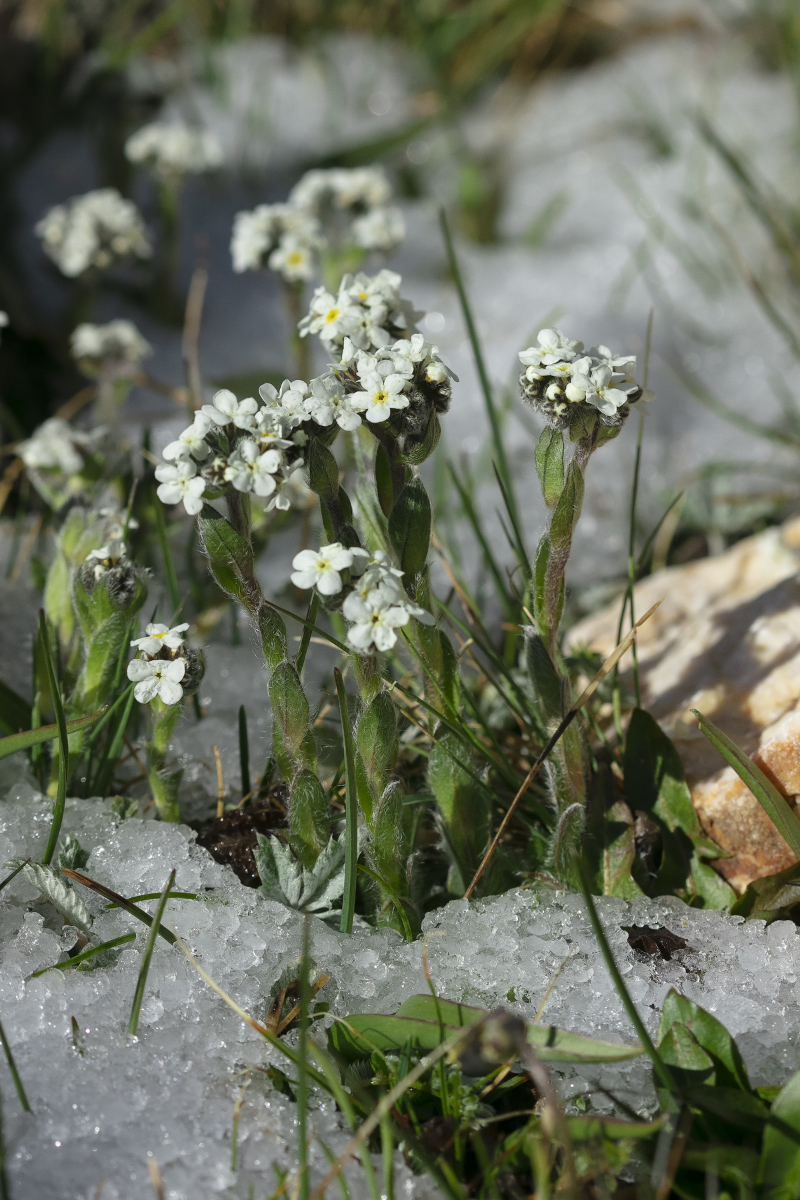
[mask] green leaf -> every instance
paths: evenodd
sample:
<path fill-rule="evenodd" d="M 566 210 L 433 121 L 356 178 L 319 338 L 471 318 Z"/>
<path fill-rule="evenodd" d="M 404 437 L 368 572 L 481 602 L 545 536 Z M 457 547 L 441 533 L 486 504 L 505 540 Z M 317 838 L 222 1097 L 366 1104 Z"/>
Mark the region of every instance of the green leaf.
<path fill-rule="evenodd" d="M 331 912 L 333 903 L 342 896 L 345 883 L 345 837 L 331 838 L 318 857 L 312 869 L 307 869 L 296 859 L 291 849 L 274 836 L 269 837 L 258 833 L 254 855 L 263 893 L 269 898 L 301 912 L 312 912 L 323 915 Z"/>
<path fill-rule="evenodd" d="M 764 1200 L 795 1200 L 800 1193 L 800 1071 L 785 1085 L 771 1106 L 770 1116 L 778 1121 L 768 1124 L 764 1132 L 760 1169 L 761 1195 Z"/>
<path fill-rule="evenodd" d="M 740 915 L 750 919 L 761 919 L 769 922 L 789 915 L 800 903 L 800 864 L 794 864 L 781 872 L 755 880 L 749 885 L 743 894 L 730 909 L 731 915 Z"/>
<path fill-rule="evenodd" d="M 703 733 L 750 789 L 794 854 L 800 859 L 800 820 L 782 795 L 761 769 L 730 740 L 717 726 L 696 710 L 692 710 Z"/>
<path fill-rule="evenodd" d="M 571 545 L 573 533 L 581 512 L 584 493 L 584 477 L 574 460 L 569 464 L 563 489 L 559 496 L 553 512 L 549 534 L 551 543 L 561 555 L 568 554 Z"/>
<path fill-rule="evenodd" d="M 40 969 L 32 973 L 31 978 L 35 978 L 51 970 L 67 970 L 80 967 L 88 961 L 100 957 L 97 963 L 92 965 L 103 965 L 116 957 L 110 952 L 125 944 L 135 941 L 136 934 L 131 932 L 95 945 L 68 959 Z M 104 958 L 107 953 L 108 959 Z"/>
<path fill-rule="evenodd" d="M 604 815 L 603 826 L 604 843 L 602 847 L 601 867 L 602 877 L 602 894 L 632 900 L 642 896 L 642 891 L 631 875 L 631 871 L 635 858 L 634 820 L 629 807 L 624 801 L 618 800 L 611 804 Z"/>
<path fill-rule="evenodd" d="M 279 613 L 266 601 L 261 604 L 258 614 L 259 631 L 261 637 L 263 654 L 270 671 L 274 672 L 280 663 L 288 658 L 288 641 L 285 623 Z"/>
<path fill-rule="evenodd" d="M 31 724 L 31 705 L 0 679 L 0 729 L 12 734 L 20 730 L 29 728 Z"/>
<path fill-rule="evenodd" d="M 564 444 L 562 432 L 546 426 L 540 436 L 535 449 L 535 463 L 545 501 L 550 510 L 555 507 L 564 488 Z"/>
<path fill-rule="evenodd" d="M 407 842 L 403 808 L 403 787 L 397 780 L 388 784 L 375 805 L 371 832 L 372 836 L 367 845 L 366 854 L 382 881 L 386 881 L 389 898 L 394 900 L 396 896 L 407 895 L 408 889 L 407 861 L 409 848 Z"/>
<path fill-rule="evenodd" d="M 534 698 L 541 708 L 545 723 L 561 721 L 562 714 L 562 692 L 561 679 L 543 640 L 533 629 L 525 627 L 525 642 L 526 664 Z"/>
<path fill-rule="evenodd" d="M 383 1051 L 398 1051 L 407 1045 L 417 1052 L 426 1053 L 434 1049 L 457 1029 L 470 1027 L 488 1015 L 488 1010 L 439 999 L 429 995 L 409 997 L 394 1016 L 375 1014 L 357 1014 L 335 1024 L 329 1031 L 329 1040 L 333 1049 L 348 1061 L 354 1062 L 367 1057 L 376 1049 Z M 552 1027 L 526 1022 L 526 1039 L 543 1061 L 564 1062 L 609 1062 L 622 1061 L 641 1055 L 641 1046 L 625 1046 L 607 1043 Z"/>
<path fill-rule="evenodd" d="M 57 724 L 53 724 L 32 729 L 0 738 L 0 759 L 16 752 L 55 738 L 59 737 L 59 728 Z M 100 718 L 107 710 L 108 705 L 89 716 L 66 722 L 66 729 L 68 734 L 87 728 Z"/>
<path fill-rule="evenodd" d="M 547 591 L 546 586 L 550 561 L 553 550 L 552 542 L 546 533 L 539 541 L 534 559 L 533 576 L 533 591 L 534 611 L 537 633 L 544 643 L 549 642 L 550 624 L 550 615 L 547 600 Z"/>
<path fill-rule="evenodd" d="M 660 1132 L 669 1119 L 669 1115 L 665 1113 L 653 1121 L 628 1121 L 615 1118 L 606 1118 L 594 1116 L 567 1116 L 566 1120 L 572 1142 L 577 1143 L 649 1138 Z"/>
<path fill-rule="evenodd" d="M 297 769 L 302 766 L 314 772 L 316 766 L 316 754 L 312 737 L 309 730 L 309 705 L 295 667 L 288 660 L 278 664 L 270 680 L 269 689 L 273 718 L 274 754 L 286 779 L 292 779 Z"/>
<path fill-rule="evenodd" d="M 241 591 L 237 575 L 251 576 L 253 567 L 253 555 L 251 545 L 234 527 L 229 521 L 210 505 L 205 504 L 198 518 L 198 530 L 202 544 L 208 556 L 213 573 L 225 590 L 237 595 Z"/>
<path fill-rule="evenodd" d="M 465 768 L 470 752 L 453 732 L 440 724 L 435 731 L 435 741 L 430 751 L 428 761 L 428 781 L 438 803 L 447 846 L 453 865 L 449 887 L 456 894 L 462 894 L 478 866 L 487 845 L 490 828 L 490 805 L 486 792 Z"/>
<path fill-rule="evenodd" d="M 305 868 L 311 869 L 329 840 L 330 834 L 330 821 L 328 801 L 324 790 L 315 773 L 305 769 L 298 772 L 292 781 L 289 808 L 290 842 L 297 857 Z"/>
<path fill-rule="evenodd" d="M 375 484 L 380 506 L 385 518 L 390 516 L 394 502 L 394 497 L 391 466 L 388 455 L 383 445 L 379 441 L 376 448 L 375 465 Z"/>
<path fill-rule="evenodd" d="M 308 457 L 309 485 L 312 491 L 323 500 L 330 501 L 337 501 L 339 492 L 339 469 L 337 461 L 331 451 L 316 438 L 312 438 L 309 444 Z"/>
<path fill-rule="evenodd" d="M 674 1081 L 681 1089 L 706 1082 L 715 1083 L 715 1065 L 713 1060 L 699 1044 L 687 1028 L 681 1024 L 674 1023 L 657 1046 L 662 1062 L 666 1064 Z"/>
<path fill-rule="evenodd" d="M 53 867 L 39 863 L 28 861 L 22 868 L 23 877 L 33 886 L 52 904 L 66 921 L 92 940 L 92 918 L 83 900 L 73 888 L 69 886 L 61 872 Z M 13 859 L 4 865 L 12 871 L 25 860 Z"/>
<path fill-rule="evenodd" d="M 767 1105 L 753 1093 L 744 1092 L 736 1088 L 728 1088 L 716 1083 L 712 1085 L 690 1086 L 685 1089 L 684 1095 L 688 1104 L 738 1129 L 744 1129 L 757 1134 L 769 1116 Z"/>
<path fill-rule="evenodd" d="M 387 773 L 393 766 L 397 755 L 398 745 L 397 718 L 395 706 L 388 692 L 383 688 L 371 701 L 359 718 L 355 738 L 355 742 L 375 798 L 379 797 L 385 786 Z"/>
<path fill-rule="evenodd" d="M 719 1020 L 686 997 L 671 989 L 664 1000 L 658 1038 L 659 1044 L 674 1025 L 679 1024 L 689 1031 L 697 1043 L 713 1060 L 717 1085 L 729 1088 L 738 1088 L 747 1092 L 752 1091 L 744 1062 L 734 1039 Z"/>
<path fill-rule="evenodd" d="M 421 479 L 417 476 L 405 485 L 392 510 L 389 520 L 389 535 L 401 568 L 410 580 L 420 574 L 425 566 L 430 545 L 431 524 L 432 520 L 430 502 Z"/>
<path fill-rule="evenodd" d="M 735 894 L 728 884 L 702 859 L 715 850 L 704 837 L 685 779 L 682 762 L 675 746 L 653 718 L 641 708 L 635 708 L 632 714 L 626 740 L 623 766 L 627 793 L 632 809 L 645 813 L 659 825 L 662 837 L 662 859 L 655 878 L 647 889 L 652 896 L 667 894 L 686 888 L 688 894 L 700 897 L 708 908 L 727 909 L 734 903 Z"/>

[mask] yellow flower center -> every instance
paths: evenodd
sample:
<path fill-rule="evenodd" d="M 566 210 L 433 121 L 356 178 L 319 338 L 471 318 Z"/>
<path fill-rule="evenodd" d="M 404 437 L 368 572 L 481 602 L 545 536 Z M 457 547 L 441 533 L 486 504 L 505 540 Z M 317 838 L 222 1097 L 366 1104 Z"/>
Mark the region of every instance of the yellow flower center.
<path fill-rule="evenodd" d="M 325 320 L 328 322 L 332 322 L 336 320 L 340 314 L 340 310 L 337 308 L 332 308 L 326 313 Z"/>

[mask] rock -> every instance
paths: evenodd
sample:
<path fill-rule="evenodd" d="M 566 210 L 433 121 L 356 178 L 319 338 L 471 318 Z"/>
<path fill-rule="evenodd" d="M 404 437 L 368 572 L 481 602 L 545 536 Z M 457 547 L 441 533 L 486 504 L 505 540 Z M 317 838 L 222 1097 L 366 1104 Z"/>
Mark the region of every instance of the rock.
<path fill-rule="evenodd" d="M 754 879 L 785 869 L 797 860 L 750 792 L 700 732 L 690 710 L 695 707 L 709 717 L 760 765 L 795 807 L 800 794 L 800 518 L 742 541 L 720 556 L 657 572 L 636 585 L 635 610 L 640 615 L 660 599 L 664 602 L 637 635 L 643 706 L 657 719 L 679 749 L 696 810 L 706 833 L 732 856 L 717 862 L 718 869 L 739 893 Z M 567 645 L 588 644 L 605 657 L 615 646 L 620 604 L 619 600 L 571 629 Z M 630 653 L 622 662 L 630 668 Z"/>

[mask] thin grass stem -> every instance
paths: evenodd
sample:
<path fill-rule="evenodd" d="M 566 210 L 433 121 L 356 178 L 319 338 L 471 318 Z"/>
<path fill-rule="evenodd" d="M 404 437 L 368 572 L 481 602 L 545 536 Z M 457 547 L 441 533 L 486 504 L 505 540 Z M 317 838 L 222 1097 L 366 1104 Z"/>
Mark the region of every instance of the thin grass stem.
<path fill-rule="evenodd" d="M 178 614 L 182 604 L 176 572 L 168 537 L 163 505 L 156 499 L 154 505 L 156 529 L 161 551 L 168 591 L 174 619 Z"/>
<path fill-rule="evenodd" d="M 358 805 L 356 789 L 354 748 L 347 699 L 342 675 L 337 667 L 334 672 L 339 703 L 344 748 L 346 789 L 345 796 L 346 841 L 345 846 L 345 879 L 340 928 L 343 933 L 352 933 L 356 894 L 358 847 Z"/>
<path fill-rule="evenodd" d="M 300 644 L 297 654 L 295 664 L 298 675 L 302 675 L 302 671 L 320 607 L 321 601 L 319 594 L 314 590 L 307 612 L 306 622 L 304 626 Z"/>
<path fill-rule="evenodd" d="M 159 900 L 145 944 L 128 1026 L 128 1036 L 136 1036 L 141 1008 L 148 975 L 156 939 L 172 885 L 174 884 L 176 872 L 173 868 Z"/>
<path fill-rule="evenodd" d="M 300 1174 L 299 1187 L 299 1200 L 308 1200 L 309 1191 L 308 1144 L 308 1028 L 310 1003 L 309 966 L 310 916 L 306 914 L 304 918 L 302 948 L 300 967 L 300 1006 L 299 1025 L 297 1102 L 298 1124 L 298 1153 Z"/>
<path fill-rule="evenodd" d="M 238 714 L 238 733 L 242 798 L 248 797 L 252 791 L 249 764 L 249 742 L 246 711 L 245 706 L 241 704 Z"/>
<path fill-rule="evenodd" d="M 59 757 L 57 794 L 53 810 L 53 817 L 49 836 L 42 862 L 45 865 L 49 865 L 54 855 L 59 839 L 66 798 L 69 748 L 68 736 L 64 711 L 51 653 L 46 620 L 44 610 L 39 610 L 39 637 L 58 727 L 60 752 Z"/>
<path fill-rule="evenodd" d="M 24 1111 L 29 1113 L 32 1111 L 9 1043 L 2 1023 L 0 1023 L 0 1040 L 20 1103 Z"/>

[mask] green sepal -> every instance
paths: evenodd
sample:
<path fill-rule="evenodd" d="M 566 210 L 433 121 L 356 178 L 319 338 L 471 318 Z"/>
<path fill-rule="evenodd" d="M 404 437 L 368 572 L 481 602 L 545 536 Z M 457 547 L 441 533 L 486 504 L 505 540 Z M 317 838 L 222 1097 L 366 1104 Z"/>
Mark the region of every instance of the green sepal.
<path fill-rule="evenodd" d="M 198 518 L 198 531 L 215 579 L 224 590 L 240 599 L 244 598 L 240 580 L 252 576 L 253 566 L 253 553 L 249 540 L 239 533 L 229 521 L 210 505 L 205 504 Z"/>
<path fill-rule="evenodd" d="M 436 410 L 431 408 L 425 431 L 421 439 L 404 453 L 399 456 L 399 462 L 411 466 L 417 466 L 423 463 L 434 451 L 440 439 L 441 433 L 441 427 Z"/>

